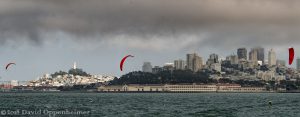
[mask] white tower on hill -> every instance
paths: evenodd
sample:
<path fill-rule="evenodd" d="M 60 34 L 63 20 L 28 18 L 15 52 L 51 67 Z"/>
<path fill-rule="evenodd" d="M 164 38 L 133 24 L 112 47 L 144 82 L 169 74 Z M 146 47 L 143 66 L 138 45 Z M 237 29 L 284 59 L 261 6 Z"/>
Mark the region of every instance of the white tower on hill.
<path fill-rule="evenodd" d="M 74 62 L 73 67 L 73 69 L 77 69 L 77 65 L 76 62 Z"/>

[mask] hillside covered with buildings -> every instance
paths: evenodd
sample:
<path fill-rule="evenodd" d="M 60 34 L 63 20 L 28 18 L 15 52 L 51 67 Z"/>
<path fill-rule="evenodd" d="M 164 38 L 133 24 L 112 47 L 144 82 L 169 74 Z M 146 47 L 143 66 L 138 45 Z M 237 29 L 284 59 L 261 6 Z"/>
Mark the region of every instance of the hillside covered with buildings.
<path fill-rule="evenodd" d="M 132 72 L 122 76 L 118 79 L 114 79 L 111 83 L 113 85 L 136 84 L 170 84 L 191 83 L 214 84 L 220 84 L 225 83 L 234 84 L 238 84 L 242 86 L 248 86 L 246 87 L 257 86 L 264 87 L 270 90 L 277 90 L 278 88 L 282 88 L 288 90 L 296 90 L 300 89 L 300 68 L 299 59 L 297 59 L 297 68 L 291 68 L 286 66 L 286 61 L 277 59 L 275 50 L 271 49 L 267 52 L 267 57 L 265 57 L 265 49 L 261 47 L 257 47 L 251 49 L 249 53 L 246 48 L 238 48 L 236 54 L 228 55 L 225 59 L 219 58 L 219 55 L 214 53 L 209 55 L 209 57 L 206 61 L 196 53 L 187 54 L 185 60 L 181 59 L 175 60 L 171 63 L 167 63 L 162 66 L 156 66 L 152 67 L 151 62 L 145 62 L 142 67 L 143 72 Z"/>

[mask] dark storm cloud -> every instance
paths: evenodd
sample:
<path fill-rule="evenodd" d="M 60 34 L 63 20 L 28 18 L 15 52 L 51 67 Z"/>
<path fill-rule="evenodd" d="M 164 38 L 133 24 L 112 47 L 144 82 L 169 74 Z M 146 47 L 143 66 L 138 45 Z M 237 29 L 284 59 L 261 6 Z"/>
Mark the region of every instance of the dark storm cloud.
<path fill-rule="evenodd" d="M 193 38 L 190 44 L 182 44 L 182 46 L 204 46 L 217 45 L 225 47 L 231 46 L 234 44 L 246 45 L 265 44 L 299 44 L 300 30 L 300 2 L 296 0 L 213 0 L 53 0 L 49 1 L 35 0 L 24 0 L 20 1 L 4 0 L 0 0 L 0 40 L 2 44 L 10 40 L 17 42 L 27 42 L 40 43 L 45 41 L 43 34 L 48 33 L 63 32 L 70 35 L 73 35 L 74 39 L 98 39 L 95 41 L 109 41 L 118 38 L 123 35 L 123 40 L 134 38 L 135 40 L 143 40 L 134 45 L 148 44 L 161 45 L 156 42 L 146 43 L 143 41 L 157 41 L 158 38 L 166 41 L 175 40 L 183 41 L 189 37 L 181 35 L 191 35 Z M 165 45 L 157 46 L 148 45 L 150 47 L 159 48 Z M 164 44 L 167 42 L 160 42 Z"/>

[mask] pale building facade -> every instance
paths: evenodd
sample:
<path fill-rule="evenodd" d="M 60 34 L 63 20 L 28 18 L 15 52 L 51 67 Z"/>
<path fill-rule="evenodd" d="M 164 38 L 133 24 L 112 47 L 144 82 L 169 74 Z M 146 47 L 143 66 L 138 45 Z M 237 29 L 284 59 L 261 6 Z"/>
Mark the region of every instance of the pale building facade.
<path fill-rule="evenodd" d="M 269 66 L 275 66 L 276 65 L 276 61 L 277 59 L 276 58 L 276 54 L 274 50 L 272 49 L 271 49 L 268 54 L 268 62 Z"/>

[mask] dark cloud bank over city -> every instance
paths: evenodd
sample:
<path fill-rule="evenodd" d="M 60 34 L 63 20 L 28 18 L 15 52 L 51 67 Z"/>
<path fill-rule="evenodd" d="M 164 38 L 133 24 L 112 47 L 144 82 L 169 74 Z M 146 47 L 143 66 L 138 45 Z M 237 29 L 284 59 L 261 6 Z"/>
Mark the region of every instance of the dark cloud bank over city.
<path fill-rule="evenodd" d="M 17 43 L 29 42 L 38 45 L 43 45 L 44 41 L 53 39 L 55 40 L 57 34 L 62 33 L 69 35 L 74 41 L 87 40 L 93 42 L 105 43 L 119 45 L 123 45 L 134 48 L 147 48 L 162 49 L 170 43 L 177 44 L 176 48 L 196 48 L 200 46 L 227 48 L 243 46 L 267 45 L 274 46 L 300 44 L 300 11 L 300 1 L 294 0 L 228 0 L 224 1 L 218 0 L 87 0 L 55 0 L 51 1 L 31 0 L 14 1 L 8 0 L 0 0 L 0 41 L 2 45 L 10 42 Z"/>

